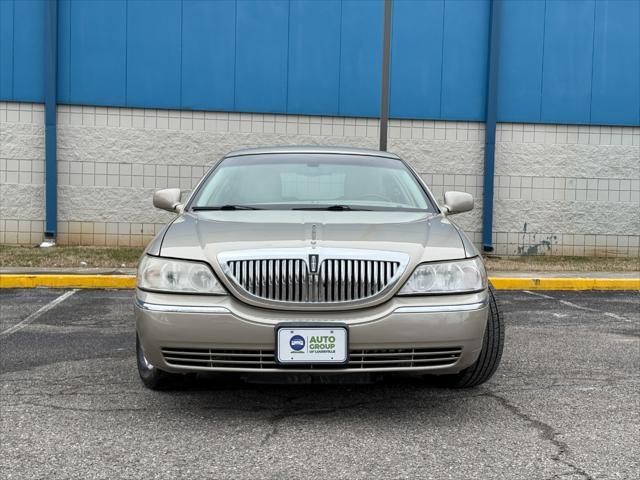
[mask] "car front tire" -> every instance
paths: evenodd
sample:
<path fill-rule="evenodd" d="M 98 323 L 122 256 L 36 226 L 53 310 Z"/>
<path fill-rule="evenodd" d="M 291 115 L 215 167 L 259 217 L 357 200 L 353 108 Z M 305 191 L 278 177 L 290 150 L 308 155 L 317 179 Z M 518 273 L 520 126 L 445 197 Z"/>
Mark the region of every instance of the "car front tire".
<path fill-rule="evenodd" d="M 486 326 L 482 348 L 478 358 L 474 364 L 468 367 L 457 374 L 440 376 L 437 381 L 440 385 L 451 388 L 465 388 L 474 387 L 485 382 L 493 376 L 500 362 L 503 351 L 504 341 L 504 324 L 503 315 L 493 287 L 489 285 L 488 293 L 489 295 L 489 313 Z"/>

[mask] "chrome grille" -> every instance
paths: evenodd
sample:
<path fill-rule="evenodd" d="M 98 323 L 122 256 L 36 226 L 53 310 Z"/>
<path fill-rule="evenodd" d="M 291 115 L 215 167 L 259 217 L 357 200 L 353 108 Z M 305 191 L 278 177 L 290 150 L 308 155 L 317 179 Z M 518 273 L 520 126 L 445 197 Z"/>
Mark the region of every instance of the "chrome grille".
<path fill-rule="evenodd" d="M 257 251 L 252 259 L 249 255 L 238 256 L 230 254 L 221 256 L 220 260 L 225 272 L 236 285 L 252 296 L 275 302 L 304 303 L 329 303 L 352 302 L 374 297 L 397 280 L 408 262 L 408 255 L 391 252 L 374 252 L 378 258 L 368 258 L 360 251 L 358 256 L 332 256 L 312 250 L 309 253 L 277 257 L 272 256 L 260 257 Z M 318 257 L 316 272 L 311 272 L 308 259 L 311 255 Z"/>
<path fill-rule="evenodd" d="M 462 352 L 462 347 L 428 348 L 370 349 L 351 350 L 349 360 L 346 365 L 300 365 L 290 366 L 277 364 L 275 360 L 275 354 L 273 350 L 256 350 L 189 348 L 162 348 L 162 354 L 167 364 L 178 367 L 197 367 L 208 370 L 225 369 L 229 368 L 254 370 L 267 369 L 276 369 L 285 370 L 289 368 L 298 369 L 358 369 L 362 370 L 373 369 L 386 369 L 446 366 L 451 365 L 458 361 Z"/>

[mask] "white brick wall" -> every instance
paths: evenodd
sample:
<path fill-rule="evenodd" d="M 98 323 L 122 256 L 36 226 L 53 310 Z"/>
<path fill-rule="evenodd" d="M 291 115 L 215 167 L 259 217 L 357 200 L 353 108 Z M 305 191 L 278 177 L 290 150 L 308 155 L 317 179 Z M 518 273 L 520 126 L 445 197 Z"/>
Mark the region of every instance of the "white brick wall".
<path fill-rule="evenodd" d="M 58 115 L 59 243 L 110 245 L 144 245 L 172 215 L 153 209 L 150 201 L 154 189 L 176 186 L 188 191 L 218 157 L 234 149 L 279 144 L 341 145 L 377 148 L 379 123 L 373 119 L 331 117 L 178 111 L 77 106 L 59 106 Z M 494 243 L 498 254 L 638 255 L 640 188 L 640 128 L 556 125 L 499 124 L 497 132 L 494 225 Z M 446 190 L 459 189 L 476 196 L 476 210 L 456 217 L 476 242 L 480 243 L 484 147 L 484 125 L 476 122 L 455 122 L 390 120 L 389 149 L 412 163 L 440 200 Z M 43 223 L 44 145 L 43 106 L 36 104 L 0 103 L 0 243 L 36 243 L 42 239 Z"/>

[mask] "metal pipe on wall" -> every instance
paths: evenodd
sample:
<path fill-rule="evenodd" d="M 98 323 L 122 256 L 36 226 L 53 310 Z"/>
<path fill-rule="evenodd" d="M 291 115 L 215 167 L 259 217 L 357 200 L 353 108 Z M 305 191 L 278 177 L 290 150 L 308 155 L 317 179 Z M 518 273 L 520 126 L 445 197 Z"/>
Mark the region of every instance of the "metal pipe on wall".
<path fill-rule="evenodd" d="M 57 98 L 57 0 L 47 0 L 45 34 L 45 127 L 45 240 L 43 247 L 54 242 L 57 232 L 57 120 L 56 116 Z"/>
<path fill-rule="evenodd" d="M 391 17 L 392 7 L 391 0 L 385 0 L 384 5 L 384 23 L 383 46 L 382 71 L 381 92 L 380 123 L 380 151 L 387 151 L 388 124 L 389 100 L 389 76 L 391 29 Z"/>
<path fill-rule="evenodd" d="M 500 44 L 500 16 L 501 10 L 500 6 L 501 0 L 491 0 L 489 22 L 489 55 L 488 64 L 486 107 L 485 130 L 485 151 L 484 166 L 483 199 L 482 244 L 485 252 L 493 251 L 492 233 L 493 227 L 494 170 L 495 164 L 495 141 L 497 114 L 498 77 Z"/>

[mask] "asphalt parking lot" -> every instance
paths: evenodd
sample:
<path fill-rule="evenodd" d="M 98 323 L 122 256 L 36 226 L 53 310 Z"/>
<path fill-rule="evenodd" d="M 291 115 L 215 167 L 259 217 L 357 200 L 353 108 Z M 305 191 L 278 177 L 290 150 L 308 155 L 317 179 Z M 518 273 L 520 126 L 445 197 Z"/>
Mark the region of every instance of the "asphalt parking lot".
<path fill-rule="evenodd" d="M 26 478 L 481 478 L 576 479 L 637 478 L 640 467 L 640 294 L 632 292 L 499 292 L 507 322 L 507 340 L 502 365 L 492 380 L 479 388 L 460 391 L 441 389 L 414 378 L 394 377 L 372 382 L 317 384 L 264 384 L 217 376 L 200 377 L 179 391 L 153 392 L 142 387 L 135 369 L 132 291 L 124 291 L 0 290 L 0 470 L 3 479 Z M 47 305 L 47 311 L 32 315 Z"/>

